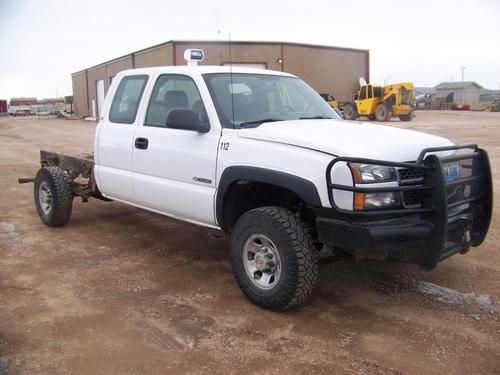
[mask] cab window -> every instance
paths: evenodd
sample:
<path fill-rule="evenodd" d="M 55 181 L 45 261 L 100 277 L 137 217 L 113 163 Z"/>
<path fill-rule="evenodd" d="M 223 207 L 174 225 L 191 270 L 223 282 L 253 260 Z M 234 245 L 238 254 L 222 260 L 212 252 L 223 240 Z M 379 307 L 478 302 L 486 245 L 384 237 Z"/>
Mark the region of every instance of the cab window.
<path fill-rule="evenodd" d="M 374 96 L 374 97 L 379 98 L 383 96 L 383 94 L 382 87 L 378 86 L 378 88 L 376 85 L 374 88 L 373 86 Z"/>
<path fill-rule="evenodd" d="M 115 123 L 131 124 L 135 122 L 137 112 L 148 77 L 147 75 L 136 75 L 132 76 L 127 76 L 122 79 L 114 95 L 110 111 L 109 121 Z"/>
<path fill-rule="evenodd" d="M 156 82 L 150 100 L 144 126 L 167 127 L 167 119 L 170 112 L 175 109 L 190 109 L 196 112 L 201 122 L 208 122 L 208 118 L 198 89 L 193 79 L 188 76 L 180 75 L 165 74 L 160 76 Z"/>
<path fill-rule="evenodd" d="M 367 86 L 362 86 L 364 87 L 361 87 L 359 100 L 362 100 L 367 98 Z"/>

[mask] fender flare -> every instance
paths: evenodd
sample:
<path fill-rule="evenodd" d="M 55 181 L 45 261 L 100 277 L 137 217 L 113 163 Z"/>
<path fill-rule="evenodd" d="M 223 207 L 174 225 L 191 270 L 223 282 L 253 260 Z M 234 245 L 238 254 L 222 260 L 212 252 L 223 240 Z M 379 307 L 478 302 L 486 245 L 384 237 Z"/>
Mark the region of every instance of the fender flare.
<path fill-rule="evenodd" d="M 240 180 L 245 180 L 266 183 L 284 188 L 295 193 L 308 205 L 316 207 L 321 207 L 321 202 L 319 194 L 315 185 L 310 181 L 294 175 L 279 171 L 256 167 L 246 166 L 230 166 L 225 169 L 220 179 L 218 186 L 215 205 L 217 222 L 219 226 L 224 227 L 223 209 L 225 197 L 229 187 L 233 183 Z"/>

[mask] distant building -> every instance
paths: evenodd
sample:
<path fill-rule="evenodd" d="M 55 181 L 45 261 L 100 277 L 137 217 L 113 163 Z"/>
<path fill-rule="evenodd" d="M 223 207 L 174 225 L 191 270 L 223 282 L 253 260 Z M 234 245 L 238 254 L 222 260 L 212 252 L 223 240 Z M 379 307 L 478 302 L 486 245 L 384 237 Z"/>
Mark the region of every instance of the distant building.
<path fill-rule="evenodd" d="M 480 105 L 480 97 L 481 91 L 483 87 L 477 83 L 473 81 L 466 81 L 462 82 L 443 82 L 434 87 L 436 91 L 436 97 L 441 98 L 451 98 L 451 102 L 459 105 L 468 104 L 474 108 L 478 108 Z"/>
<path fill-rule="evenodd" d="M 369 82 L 369 51 L 356 49 L 282 42 L 250 42 L 234 41 L 230 43 L 226 41 L 170 41 L 125 55 L 72 74 L 75 114 L 79 116 L 100 116 L 105 96 L 113 79 L 118 72 L 127 69 L 156 66 L 185 65 L 184 50 L 190 48 L 202 48 L 205 53 L 205 59 L 201 64 L 212 65 L 226 65 L 243 66 L 269 69 L 291 73 L 301 77 L 318 92 L 331 94 L 341 101 L 351 100 L 353 92 L 357 91 L 359 77 L 363 77 Z"/>
<path fill-rule="evenodd" d="M 59 98 L 45 98 L 37 101 L 36 104 L 43 105 L 50 105 L 65 104 L 65 98 L 63 97 Z"/>
<path fill-rule="evenodd" d="M 36 105 L 37 103 L 37 99 L 35 98 L 11 98 L 9 102 L 9 105 L 12 106 L 27 106 Z"/>
<path fill-rule="evenodd" d="M 71 105 L 66 103 L 65 98 L 61 97 L 62 98 L 45 98 L 39 100 L 35 98 L 11 98 L 9 102 L 8 109 L 10 113 L 26 112 L 27 113 L 40 113 L 45 112 L 52 113 L 56 111 L 67 111 L 71 109 Z"/>
<path fill-rule="evenodd" d="M 8 110 L 7 101 L 5 100 L 0 100 L 0 113 L 6 113 Z"/>
<path fill-rule="evenodd" d="M 431 87 L 415 87 L 414 90 L 414 97 L 416 97 L 422 95 L 435 95 L 436 91 L 435 88 Z"/>

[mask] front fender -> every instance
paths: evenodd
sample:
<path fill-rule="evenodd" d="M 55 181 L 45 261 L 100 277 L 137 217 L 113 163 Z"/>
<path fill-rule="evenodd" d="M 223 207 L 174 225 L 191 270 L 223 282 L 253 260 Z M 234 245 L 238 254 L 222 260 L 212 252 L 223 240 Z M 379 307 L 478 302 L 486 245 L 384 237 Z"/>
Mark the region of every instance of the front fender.
<path fill-rule="evenodd" d="M 319 194 L 315 185 L 310 181 L 294 175 L 283 172 L 263 168 L 247 166 L 232 166 L 225 169 L 219 182 L 216 197 L 216 218 L 219 226 L 224 227 L 223 218 L 223 209 L 225 196 L 229 187 L 233 183 L 240 180 L 245 180 L 266 183 L 284 188 L 293 192 L 303 200 L 308 205 L 315 207 L 321 207 L 321 202 Z"/>

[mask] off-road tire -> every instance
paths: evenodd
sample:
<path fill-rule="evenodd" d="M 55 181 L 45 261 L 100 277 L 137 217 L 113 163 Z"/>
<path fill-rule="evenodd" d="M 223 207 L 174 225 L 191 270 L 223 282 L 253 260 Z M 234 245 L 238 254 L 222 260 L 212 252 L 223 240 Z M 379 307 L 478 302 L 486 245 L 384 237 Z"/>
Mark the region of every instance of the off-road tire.
<path fill-rule="evenodd" d="M 71 180 L 64 170 L 57 167 L 46 167 L 39 169 L 35 178 L 34 189 L 34 196 L 37 212 L 42 222 L 51 227 L 58 227 L 63 226 L 69 221 L 72 211 L 73 195 L 71 191 Z M 42 208 L 39 195 L 41 184 L 50 191 L 50 197 L 51 201 L 50 208 L 46 210 Z"/>
<path fill-rule="evenodd" d="M 297 215 L 286 209 L 272 206 L 267 206 L 251 210 L 242 215 L 237 222 L 231 234 L 231 262 L 235 277 L 242 291 L 251 301 L 257 305 L 273 311 L 284 311 L 295 307 L 303 303 L 311 293 L 317 281 L 319 269 L 319 258 L 307 226 L 303 223 Z M 262 289 L 255 285 L 247 274 L 243 261 L 243 251 L 246 240 L 255 233 L 263 234 L 271 239 L 276 245 L 281 261 L 281 274 L 275 286 L 269 290 Z"/>
<path fill-rule="evenodd" d="M 402 121 L 407 122 L 412 120 L 414 116 L 413 110 L 412 112 L 411 110 L 408 114 L 404 115 L 400 115 L 399 118 Z"/>
<path fill-rule="evenodd" d="M 385 103 L 379 103 L 376 107 L 375 112 L 375 116 L 377 121 L 390 121 L 390 120 L 392 116 L 392 112 L 389 105 Z"/>
<path fill-rule="evenodd" d="M 358 115 L 356 107 L 354 103 L 345 103 L 342 108 L 344 119 L 349 120 L 355 120 L 360 116 Z"/>

